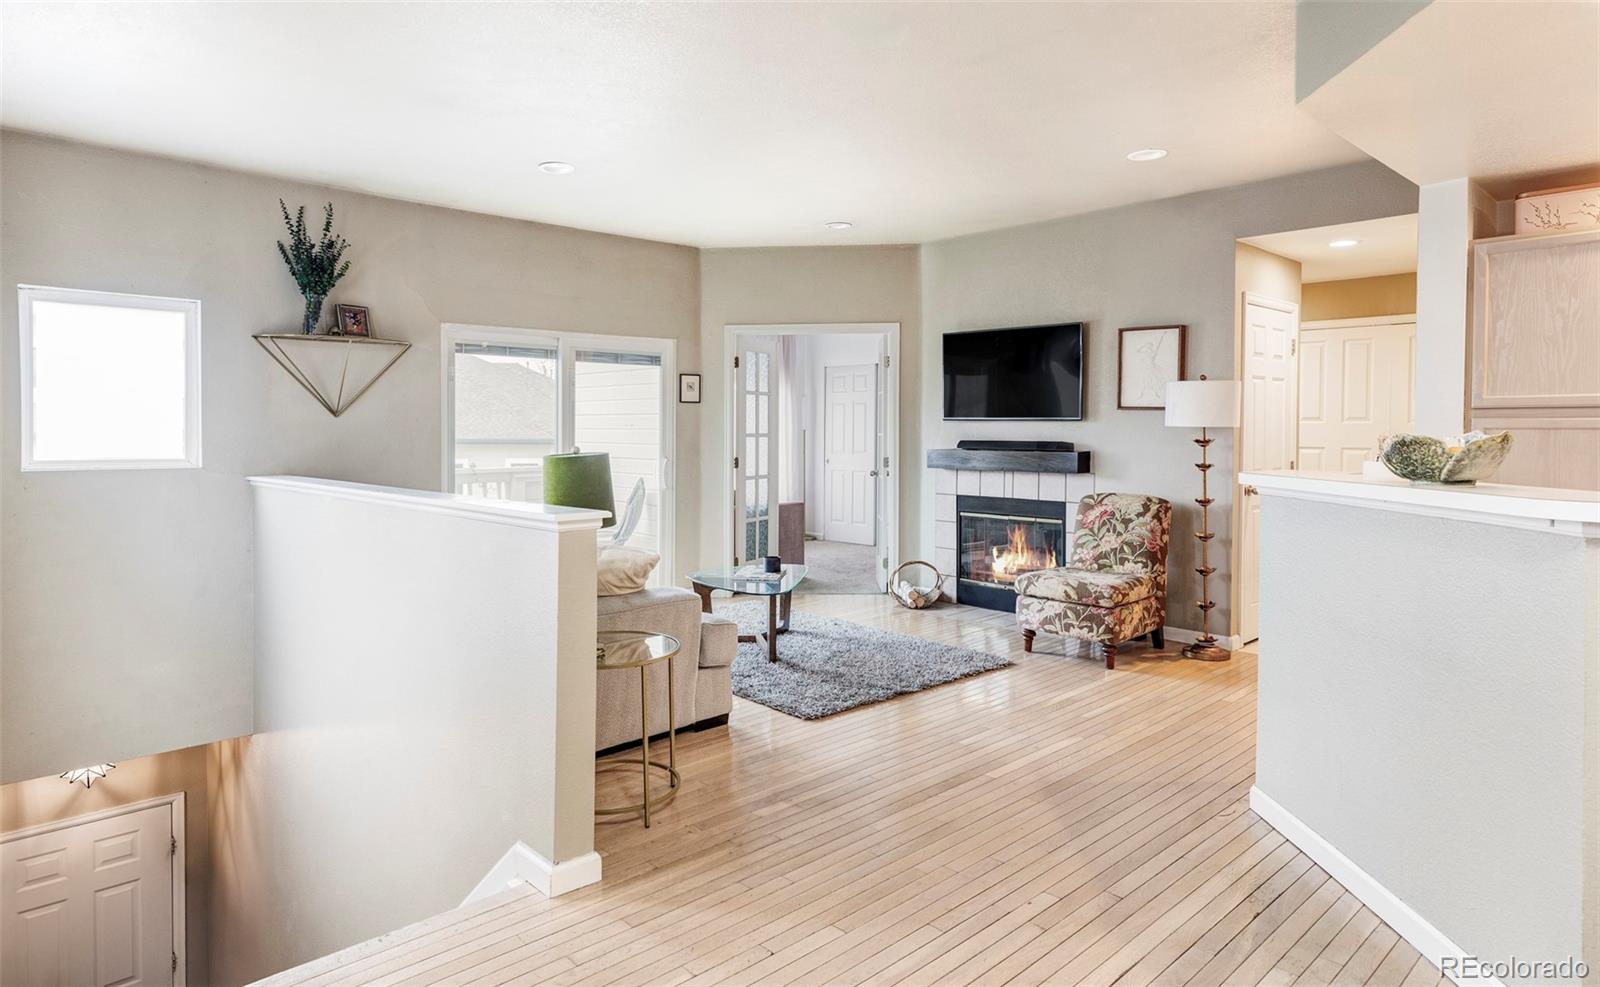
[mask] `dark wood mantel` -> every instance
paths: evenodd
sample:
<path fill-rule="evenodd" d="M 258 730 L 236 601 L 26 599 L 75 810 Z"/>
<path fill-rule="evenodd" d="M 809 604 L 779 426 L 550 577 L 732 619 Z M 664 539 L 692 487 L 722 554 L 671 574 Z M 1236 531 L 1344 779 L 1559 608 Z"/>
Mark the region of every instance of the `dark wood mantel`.
<path fill-rule="evenodd" d="M 1058 451 L 998 449 L 955 449 L 930 449 L 927 454 L 927 467 L 935 469 L 973 470 L 1010 470 L 1069 474 L 1088 473 L 1092 471 L 1090 453 L 1084 450 Z"/>

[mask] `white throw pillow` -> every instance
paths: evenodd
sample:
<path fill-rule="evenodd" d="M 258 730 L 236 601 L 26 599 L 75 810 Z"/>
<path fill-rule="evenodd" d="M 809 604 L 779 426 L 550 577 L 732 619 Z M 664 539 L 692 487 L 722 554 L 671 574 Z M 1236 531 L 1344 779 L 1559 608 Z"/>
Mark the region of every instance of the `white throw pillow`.
<path fill-rule="evenodd" d="M 639 549 L 609 547 L 599 550 L 597 562 L 597 596 L 613 596 L 630 594 L 644 589 L 650 575 L 661 559 L 657 553 Z"/>

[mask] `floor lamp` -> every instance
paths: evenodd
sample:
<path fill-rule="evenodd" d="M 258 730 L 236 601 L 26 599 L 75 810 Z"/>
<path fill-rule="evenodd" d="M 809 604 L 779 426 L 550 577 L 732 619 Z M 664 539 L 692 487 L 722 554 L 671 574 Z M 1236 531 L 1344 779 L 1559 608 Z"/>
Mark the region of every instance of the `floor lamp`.
<path fill-rule="evenodd" d="M 1201 600 L 1196 604 L 1202 615 L 1201 637 L 1182 650 L 1185 657 L 1211 661 L 1226 661 L 1232 654 L 1219 645 L 1209 628 L 1209 614 L 1216 604 L 1209 597 L 1208 580 L 1215 570 L 1209 563 L 1209 544 L 1214 535 L 1209 526 L 1209 508 L 1214 501 L 1209 495 L 1208 474 L 1213 465 L 1208 458 L 1208 447 L 1214 441 L 1207 432 L 1213 428 L 1237 428 L 1239 424 L 1239 384 L 1232 380 L 1208 380 L 1203 374 L 1199 380 L 1169 382 L 1166 388 L 1165 425 L 1173 427 L 1200 428 L 1200 437 L 1194 440 L 1201 450 L 1201 461 L 1195 465 L 1201 474 L 1201 496 L 1196 500 L 1202 511 L 1200 528 L 1195 535 L 1200 547 L 1200 564 L 1195 570 L 1201 577 Z"/>

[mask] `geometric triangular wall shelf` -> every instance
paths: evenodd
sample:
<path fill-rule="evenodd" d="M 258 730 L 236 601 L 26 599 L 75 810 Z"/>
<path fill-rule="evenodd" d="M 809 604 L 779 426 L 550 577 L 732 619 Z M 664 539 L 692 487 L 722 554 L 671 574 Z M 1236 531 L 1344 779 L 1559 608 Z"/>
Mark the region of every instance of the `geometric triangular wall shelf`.
<path fill-rule="evenodd" d="M 334 417 L 338 417 L 366 392 L 379 377 L 390 368 L 412 344 L 404 341 L 352 335 L 310 335 L 295 333 L 262 333 L 253 337 L 284 369 Z"/>

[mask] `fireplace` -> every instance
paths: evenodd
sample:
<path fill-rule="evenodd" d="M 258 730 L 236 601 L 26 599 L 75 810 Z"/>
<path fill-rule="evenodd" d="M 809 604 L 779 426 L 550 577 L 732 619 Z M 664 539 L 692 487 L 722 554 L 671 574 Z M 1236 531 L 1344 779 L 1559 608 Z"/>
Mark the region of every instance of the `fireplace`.
<path fill-rule="evenodd" d="M 1000 497 L 958 496 L 956 500 L 957 528 L 957 598 L 962 603 L 1002 611 L 1014 611 L 1016 595 L 1011 586 L 1023 572 L 1060 567 L 1067 562 L 1065 503 Z"/>

